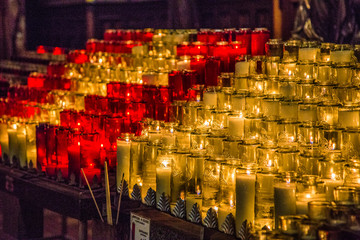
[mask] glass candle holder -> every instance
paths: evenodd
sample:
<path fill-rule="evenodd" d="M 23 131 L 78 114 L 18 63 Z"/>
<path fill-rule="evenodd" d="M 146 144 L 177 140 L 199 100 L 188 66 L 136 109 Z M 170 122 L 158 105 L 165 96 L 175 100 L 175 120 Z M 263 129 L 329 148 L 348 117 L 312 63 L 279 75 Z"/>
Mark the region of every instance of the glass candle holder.
<path fill-rule="evenodd" d="M 236 163 L 227 161 L 228 162 L 222 162 L 220 166 L 220 201 L 218 211 L 218 226 L 221 231 L 221 227 L 225 220 L 227 215 L 231 213 L 234 217 L 236 208 L 235 204 L 236 192 L 235 193 L 236 187 L 236 168 L 239 166 Z"/>
<path fill-rule="evenodd" d="M 216 157 L 220 157 L 222 156 L 224 151 L 223 142 L 226 138 L 225 136 L 208 135 L 206 141 L 207 141 L 206 154 L 211 157 L 215 158 Z"/>
<path fill-rule="evenodd" d="M 266 226 L 270 230 L 275 227 L 273 222 L 274 214 L 274 184 L 275 174 L 267 171 L 263 171 L 256 174 L 256 184 L 255 207 L 255 229 L 261 229 Z"/>
<path fill-rule="evenodd" d="M 233 94 L 231 98 L 231 102 L 232 110 L 236 112 L 241 112 L 245 113 L 246 105 L 246 99 L 247 93 L 243 92 L 237 92 Z"/>
<path fill-rule="evenodd" d="M 56 168 L 56 174 L 58 177 L 60 174 L 63 179 L 68 179 L 69 175 L 69 169 L 68 148 L 68 141 L 69 129 L 62 127 L 60 127 L 56 129 L 56 134 L 55 138 L 56 142 L 56 163 L 57 161 Z"/>
<path fill-rule="evenodd" d="M 141 137 L 136 137 L 131 140 L 130 155 L 130 159 L 131 163 L 130 164 L 130 180 L 129 184 L 131 189 L 135 184 L 142 184 L 142 179 L 143 167 L 144 157 L 145 147 L 148 142 L 147 140 Z"/>
<path fill-rule="evenodd" d="M 257 148 L 257 164 L 259 167 L 260 168 L 269 172 L 276 172 L 278 167 L 277 163 L 277 159 L 276 154 L 277 148 L 270 146 L 261 146 Z"/>
<path fill-rule="evenodd" d="M 151 186 L 152 189 L 156 189 L 156 160 L 158 155 L 158 151 L 160 147 L 159 145 L 155 145 L 147 144 L 144 148 L 144 156 L 142 168 L 143 188 L 146 192 Z"/>
<path fill-rule="evenodd" d="M 318 173 L 318 162 L 324 159 L 318 154 L 314 151 L 305 151 L 304 153 L 300 154 L 299 161 L 298 171 L 300 175 L 317 175 Z"/>
<path fill-rule="evenodd" d="M 207 148 L 207 143 L 206 139 L 209 135 L 209 133 L 200 131 L 192 131 L 190 137 L 190 151 L 193 152 L 201 153 L 205 153 L 205 149 Z"/>
<path fill-rule="evenodd" d="M 222 136 L 226 134 L 228 126 L 228 118 L 229 112 L 226 110 L 215 110 L 211 112 L 211 130 L 213 135 L 215 135 Z"/>
<path fill-rule="evenodd" d="M 216 57 L 209 57 L 206 59 L 205 68 L 205 85 L 208 86 L 217 86 L 218 84 L 217 77 L 218 77 L 220 73 L 220 69 L 221 63 L 220 59 Z"/>
<path fill-rule="evenodd" d="M 318 200 L 325 201 L 325 194 L 321 182 L 318 182 L 318 177 L 315 175 L 304 175 L 299 183 L 297 187 L 296 202 L 296 210 L 297 214 L 307 214 L 308 212 L 308 205 L 310 201 L 316 201 Z"/>
<path fill-rule="evenodd" d="M 338 124 L 338 115 L 339 105 L 333 104 L 322 104 L 318 105 L 318 120 L 321 124 L 330 126 L 334 126 Z"/>
<path fill-rule="evenodd" d="M 280 101 L 280 112 L 279 110 L 280 119 L 284 120 L 285 121 L 297 121 L 298 119 L 298 113 L 299 107 L 298 109 L 299 102 L 297 101 Z"/>
<path fill-rule="evenodd" d="M 254 164 L 257 162 L 257 148 L 261 145 L 255 141 L 251 140 L 246 140 L 242 142 L 241 142 L 238 147 L 239 149 L 239 156 L 241 163 L 245 165 Z"/>
<path fill-rule="evenodd" d="M 298 233 L 299 239 L 313 239 L 313 240 L 317 239 L 317 233 L 318 223 L 314 221 L 307 219 L 301 220 L 298 226 L 299 231 Z"/>
<path fill-rule="evenodd" d="M 269 77 L 265 79 L 264 80 L 264 95 L 270 97 L 275 98 L 280 96 L 280 92 L 279 87 L 280 89 L 279 78 L 277 77 Z"/>
<path fill-rule="evenodd" d="M 247 55 L 239 55 L 235 60 L 235 77 L 247 77 L 249 74 L 250 65 L 249 64 L 249 56 Z"/>
<path fill-rule="evenodd" d="M 240 42 L 241 44 L 241 48 L 243 48 L 245 52 L 245 54 L 250 54 L 251 52 L 251 29 L 249 28 L 241 28 L 235 32 L 235 37 L 236 41 Z"/>
<path fill-rule="evenodd" d="M 26 123 L 26 156 L 27 166 L 29 169 L 33 169 L 37 167 L 37 157 L 36 138 L 36 128 L 37 124 L 38 123 L 29 121 L 29 122 Z M 1 125 L 0 127 L 0 132 L 1 130 Z M 1 149 L 3 151 L 4 151 L 2 147 Z M 0 135 L 1 137 L 1 132 Z"/>
<path fill-rule="evenodd" d="M 279 125 L 279 121 L 277 120 L 272 120 L 264 119 L 261 123 L 261 128 L 260 143 L 264 146 L 268 147 L 277 146 L 278 142 Z"/>
<path fill-rule="evenodd" d="M 360 109 L 355 107 L 340 107 L 338 112 L 339 124 L 338 124 L 340 128 L 351 129 L 358 128 L 360 125 Z"/>
<path fill-rule="evenodd" d="M 270 39 L 270 33 L 268 29 L 264 28 L 256 28 L 252 31 L 251 36 L 251 52 L 252 56 L 266 55 L 265 54 L 265 46 L 266 42 Z"/>
<path fill-rule="evenodd" d="M 345 171 L 344 176 L 344 185 L 349 186 L 358 187 L 360 183 L 360 168 L 356 162 L 354 163 L 350 163 L 346 165 L 345 164 L 344 171 Z"/>
<path fill-rule="evenodd" d="M 285 149 L 281 149 L 277 150 L 277 155 L 279 170 L 280 172 L 297 171 L 297 168 L 299 164 L 299 158 L 300 152 L 296 150 L 294 150 L 283 148 Z"/>
<path fill-rule="evenodd" d="M 294 215 L 288 215 L 284 216 L 280 216 L 279 223 L 279 228 L 281 233 L 288 235 L 292 235 L 294 236 L 298 234 L 298 226 L 301 220 L 304 219 L 302 216 Z"/>
<path fill-rule="evenodd" d="M 350 209 L 349 206 L 338 204 L 340 205 L 335 205 L 328 207 L 327 220 L 331 226 L 344 226 L 347 222 L 348 217 L 350 213 Z"/>
<path fill-rule="evenodd" d="M 191 70 L 195 70 L 196 71 L 198 75 L 197 84 L 199 84 L 203 85 L 205 82 L 205 63 L 206 61 L 203 56 L 199 55 L 193 57 L 190 62 L 190 66 Z"/>
<path fill-rule="evenodd" d="M 183 114 L 182 112 L 183 117 L 183 121 L 182 124 L 187 127 L 195 127 L 197 124 L 198 114 L 199 103 L 190 101 L 192 102 L 188 102 L 183 109 Z"/>
<path fill-rule="evenodd" d="M 224 157 L 228 158 L 232 158 L 237 159 L 239 158 L 239 151 L 238 146 L 241 141 L 240 140 L 232 139 L 228 139 L 230 138 L 223 140 L 224 152 Z"/>
<path fill-rule="evenodd" d="M 253 76 L 249 78 L 248 77 L 248 82 L 247 84 L 249 93 L 253 95 L 263 95 L 264 93 L 264 78 L 260 76 Z"/>
<path fill-rule="evenodd" d="M 186 161 L 186 180 L 187 178 L 186 186 L 186 216 L 189 221 L 189 214 L 194 204 L 197 203 L 201 211 L 202 207 L 203 186 L 204 182 L 204 163 L 208 158 L 204 156 L 198 155 L 189 155 Z"/>
<path fill-rule="evenodd" d="M 18 146 L 17 129 L 19 124 L 16 122 L 10 122 L 9 120 L 8 124 L 7 129 L 9 148 L 9 156 L 10 164 L 12 164 L 14 159 L 17 160 L 18 158 Z"/>
<path fill-rule="evenodd" d="M 160 154 L 157 156 L 156 165 L 156 202 L 158 203 L 162 194 L 164 194 L 169 197 L 170 200 L 171 198 L 171 183 L 172 167 L 173 163 L 174 155 L 170 153 L 165 153 L 167 154 Z"/>
<path fill-rule="evenodd" d="M 295 79 L 287 77 L 284 77 L 279 79 L 280 82 L 279 83 L 280 89 L 279 87 L 280 96 L 284 98 L 284 100 L 295 100 L 297 97 L 297 83 Z"/>
<path fill-rule="evenodd" d="M 209 158 L 204 161 L 204 170 L 203 187 L 203 191 L 202 198 L 203 196 L 202 205 L 202 214 L 205 218 L 207 210 L 210 208 L 218 207 L 220 199 L 219 200 L 220 188 L 220 169 L 221 163 L 222 163 L 226 162 L 224 158 Z"/>
<path fill-rule="evenodd" d="M 298 116 L 298 121 L 300 122 L 307 123 L 311 123 L 313 124 L 317 122 L 317 103 L 299 103 Z"/>
<path fill-rule="evenodd" d="M 326 63 L 319 63 L 318 65 L 318 69 L 316 82 L 321 85 L 331 85 L 335 84 L 335 79 L 331 76 L 332 72 L 331 65 L 329 62 L 324 62 Z"/>
<path fill-rule="evenodd" d="M 279 76 L 279 71 L 281 58 L 278 56 L 274 56 L 276 57 L 268 57 L 267 56 L 265 65 L 266 67 L 266 75 L 269 77 L 274 77 Z"/>
<path fill-rule="evenodd" d="M 253 223 L 255 219 L 255 198 L 256 168 L 248 166 L 250 167 L 241 167 L 236 170 L 236 222 L 235 220 L 236 226 L 236 231 L 238 237 L 239 235 L 239 231 L 243 222 L 245 221 Z"/>
<path fill-rule="evenodd" d="M 130 184 L 130 170 L 131 154 L 130 156 L 131 148 L 131 140 L 129 136 L 125 136 L 127 137 L 117 139 L 117 155 L 116 174 L 116 178 L 117 188 L 120 186 L 121 182 L 122 176 L 124 176 L 124 180 L 129 184 Z"/>
<path fill-rule="evenodd" d="M 350 130 L 343 131 L 343 144 L 341 152 L 342 152 L 342 156 L 347 160 L 352 161 L 350 160 L 355 160 L 359 159 L 360 155 L 359 148 L 358 148 L 360 143 L 359 140 L 360 134 L 359 130 L 353 129 L 348 129 Z"/>
<path fill-rule="evenodd" d="M 258 75 L 260 77 L 264 77 L 266 74 L 265 61 L 265 57 L 263 56 L 253 56 L 249 61 L 249 74 L 250 76 L 254 76 Z"/>
<path fill-rule="evenodd" d="M 246 117 L 244 121 L 244 138 L 245 140 L 256 141 L 260 140 L 261 134 L 260 134 L 261 132 L 260 127 L 261 129 L 261 124 L 262 118 L 250 117 Z"/>
<path fill-rule="evenodd" d="M 296 143 L 298 139 L 298 131 L 299 123 L 297 122 L 286 121 L 282 121 L 278 123 L 278 142 L 279 147 L 283 148 L 287 148 L 291 149 L 295 147 L 297 145 Z"/>
<path fill-rule="evenodd" d="M 324 150 L 324 151 L 328 151 L 341 150 L 341 147 L 343 143 L 342 138 L 342 130 L 340 129 L 331 129 L 321 128 L 320 131 L 320 137 L 321 145 Z"/>
<path fill-rule="evenodd" d="M 232 110 L 231 99 L 233 91 L 231 87 L 223 87 L 219 93 L 218 91 L 217 101 L 217 105 L 219 110 Z"/>
<path fill-rule="evenodd" d="M 248 81 L 249 77 L 248 76 L 244 77 L 243 77 L 236 76 L 232 78 L 232 85 L 235 91 L 246 91 L 244 92 L 248 91 L 249 87 L 248 86 Z"/>
<path fill-rule="evenodd" d="M 284 220 L 280 221 L 281 216 L 294 215 L 296 212 L 296 189 L 295 178 L 291 177 L 291 173 L 285 173 L 282 177 L 276 178 L 274 184 L 274 196 L 275 218 L 275 225 L 278 229 L 280 225 L 282 229 L 286 229 L 291 230 L 284 226 Z M 292 231 L 288 233 L 293 234 Z"/>
<path fill-rule="evenodd" d="M 352 83 L 352 76 L 353 72 L 351 66 L 348 64 L 342 64 L 338 63 L 333 65 L 331 69 L 331 74 L 332 82 L 340 86 L 350 86 Z"/>
<path fill-rule="evenodd" d="M 191 130 L 190 128 L 182 127 L 178 127 L 175 133 L 176 139 L 176 146 L 179 152 L 189 152 L 190 146 L 191 146 L 190 141 Z"/>
<path fill-rule="evenodd" d="M 23 122 L 18 124 L 16 135 L 17 135 L 18 150 L 17 157 L 18 155 L 19 164 L 20 168 L 25 168 L 27 167 L 26 148 L 26 124 Z"/>
<path fill-rule="evenodd" d="M 204 90 L 203 97 L 203 102 L 206 107 L 213 108 L 217 107 L 218 99 L 217 101 L 218 97 L 217 91 L 219 91 L 214 87 L 208 87 Z"/>
<path fill-rule="evenodd" d="M 181 152 L 176 152 L 175 151 L 174 156 L 172 163 L 171 188 L 170 186 L 171 192 L 171 201 L 172 205 L 175 205 L 178 199 L 186 200 L 185 199 L 186 175 L 186 160 L 190 155 L 189 153 Z"/>
<path fill-rule="evenodd" d="M 289 40 L 284 43 L 284 55 L 283 57 L 284 61 L 291 62 L 295 62 L 298 60 L 299 50 L 301 43 L 301 41 L 297 40 Z"/>
<path fill-rule="evenodd" d="M 250 96 L 246 96 L 245 100 L 246 106 L 245 105 L 246 111 L 246 116 L 251 117 L 261 117 L 262 115 L 261 106 L 262 98 L 261 96 L 253 95 L 248 95 Z"/>
<path fill-rule="evenodd" d="M 308 205 L 309 212 L 308 210 L 309 217 L 311 220 L 318 221 L 322 221 L 327 219 L 327 209 L 330 205 L 330 202 L 324 201 L 310 201 Z"/>
<path fill-rule="evenodd" d="M 320 142 L 320 137 L 319 128 L 311 124 L 301 124 L 303 125 L 299 125 L 298 142 L 302 145 L 310 145 L 317 146 Z"/>
<path fill-rule="evenodd" d="M 5 118 L 1 118 L 0 121 L 0 143 L 2 155 L 3 162 L 5 159 L 9 159 L 9 140 L 7 130 L 7 122 Z M 35 160 L 36 162 L 36 159 Z"/>
<path fill-rule="evenodd" d="M 357 87 L 345 86 L 337 86 L 339 87 L 334 87 L 334 91 L 336 96 L 339 100 L 339 103 L 345 107 L 357 107 L 359 104 L 359 96 L 358 89 Z"/>
<path fill-rule="evenodd" d="M 237 114 L 234 114 L 236 113 L 228 115 L 228 134 L 229 138 L 234 139 L 242 139 L 244 136 L 244 122 L 245 118 L 243 116 L 241 112 Z"/>

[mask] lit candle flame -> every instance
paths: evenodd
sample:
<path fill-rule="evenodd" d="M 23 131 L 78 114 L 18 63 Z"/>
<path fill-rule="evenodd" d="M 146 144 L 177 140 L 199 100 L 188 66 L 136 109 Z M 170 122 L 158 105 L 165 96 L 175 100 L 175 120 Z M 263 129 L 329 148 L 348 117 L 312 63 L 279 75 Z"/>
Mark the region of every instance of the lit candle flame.
<path fill-rule="evenodd" d="M 162 166 L 166 168 L 170 166 L 170 161 L 168 160 L 163 160 L 162 162 Z"/>
<path fill-rule="evenodd" d="M 197 189 L 196 192 L 198 196 L 199 194 L 200 196 L 201 192 L 199 185 L 197 185 Z"/>
<path fill-rule="evenodd" d="M 217 214 L 218 212 L 218 207 L 216 206 L 214 206 L 214 210 L 215 210 Z"/>
<path fill-rule="evenodd" d="M 331 174 L 331 179 L 334 180 L 336 179 L 336 174 L 334 173 Z"/>

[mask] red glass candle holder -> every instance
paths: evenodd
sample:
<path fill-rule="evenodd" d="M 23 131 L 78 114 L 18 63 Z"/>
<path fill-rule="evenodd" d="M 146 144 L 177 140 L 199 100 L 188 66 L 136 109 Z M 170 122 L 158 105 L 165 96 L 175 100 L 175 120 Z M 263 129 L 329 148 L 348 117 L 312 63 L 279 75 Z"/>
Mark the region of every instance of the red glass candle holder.
<path fill-rule="evenodd" d="M 183 86 L 182 76 L 182 72 L 180 71 L 173 71 L 169 73 L 169 87 L 173 89 L 173 99 L 176 100 L 184 100 L 185 98 L 185 92 Z"/>
<path fill-rule="evenodd" d="M 107 84 L 107 97 L 112 98 L 120 98 L 121 84 L 120 82 L 111 82 Z"/>
<path fill-rule="evenodd" d="M 220 74 L 220 66 L 221 62 L 219 58 L 215 57 L 209 57 L 206 59 L 205 68 L 205 86 L 217 86 L 218 84 L 218 77 Z"/>
<path fill-rule="evenodd" d="M 208 34 L 208 41 L 206 41 L 210 44 L 214 44 L 218 42 L 226 40 L 225 39 L 225 34 L 223 30 L 221 29 L 214 29 L 216 30 L 209 31 Z"/>
<path fill-rule="evenodd" d="M 172 89 L 170 87 L 166 86 L 159 86 L 158 88 L 157 86 L 156 102 L 164 102 L 164 103 L 168 102 L 172 102 Z"/>
<path fill-rule="evenodd" d="M 237 41 L 235 41 L 230 44 L 229 55 L 230 60 L 229 65 L 229 72 L 235 72 L 235 68 L 236 58 L 239 56 L 245 55 L 247 54 L 247 50 L 244 46 L 243 48 L 243 44 Z"/>
<path fill-rule="evenodd" d="M 200 29 L 200 30 L 197 35 L 197 41 L 204 43 L 208 43 L 208 35 L 211 30 L 209 29 Z"/>
<path fill-rule="evenodd" d="M 85 50 L 72 50 L 71 52 L 70 50 L 67 56 L 67 61 L 71 63 L 82 64 L 89 61 L 88 56 Z"/>
<path fill-rule="evenodd" d="M 190 66 L 191 70 L 193 70 L 197 72 L 197 79 L 196 84 L 200 84 L 201 85 L 205 83 L 205 65 L 206 61 L 203 56 L 199 55 L 198 55 L 191 59 Z"/>
<path fill-rule="evenodd" d="M 47 162 L 46 167 L 46 172 L 47 176 L 51 177 L 55 177 L 56 175 L 56 168 L 57 164 L 56 153 L 56 131 L 58 128 L 58 126 L 50 125 L 49 125 L 47 129 L 46 138 L 46 158 Z"/>
<path fill-rule="evenodd" d="M 47 74 L 50 76 L 60 76 L 64 75 L 65 71 L 65 63 L 61 62 L 50 62 L 50 63 L 47 67 Z"/>
<path fill-rule="evenodd" d="M 190 55 L 190 51 L 191 45 L 189 42 L 184 42 L 178 45 L 177 46 L 177 52 L 176 50 L 177 56 L 183 56 Z"/>
<path fill-rule="evenodd" d="M 80 134 L 82 133 L 75 131 L 70 131 L 68 137 L 67 147 L 68 157 L 69 164 L 68 173 L 71 178 L 72 174 L 73 176 L 77 182 L 79 181 L 80 171 L 80 144 L 81 146 L 80 139 Z"/>
<path fill-rule="evenodd" d="M 144 29 L 143 32 L 143 41 L 146 42 L 151 42 L 154 34 L 153 31 L 154 33 L 154 29 L 150 28 L 146 28 L 148 29 Z"/>
<path fill-rule="evenodd" d="M 241 48 L 244 49 L 245 49 L 246 53 L 244 54 L 249 55 L 251 54 L 251 32 L 252 32 L 250 28 L 240 28 L 239 30 L 235 32 L 235 40 L 239 43 Z"/>
<path fill-rule="evenodd" d="M 212 46 L 210 51 L 212 56 L 218 57 L 220 60 L 220 72 L 229 72 L 229 66 L 230 58 L 229 56 L 231 48 L 227 42 L 223 41 L 221 42 L 217 42 L 216 45 Z"/>
<path fill-rule="evenodd" d="M 46 146 L 47 138 L 46 134 L 47 136 L 48 125 L 43 123 L 40 123 L 40 124 L 36 126 L 36 138 L 37 158 L 37 166 L 32 166 L 36 169 L 41 170 L 39 171 L 44 171 L 46 170 L 47 160 Z"/>
<path fill-rule="evenodd" d="M 170 116 L 170 111 L 171 104 L 168 102 L 157 102 L 155 105 L 155 114 L 154 119 L 157 120 L 162 121 L 169 122 Z"/>
<path fill-rule="evenodd" d="M 204 56 L 206 57 L 208 54 L 208 46 L 207 44 L 203 42 L 197 41 L 198 42 L 193 42 L 190 47 L 190 54 L 191 56 L 195 56 L 199 55 Z"/>
<path fill-rule="evenodd" d="M 46 77 L 47 76 L 41 73 L 34 72 L 30 74 L 27 80 L 27 86 L 30 88 L 41 88 L 45 85 L 44 84 Z"/>
<path fill-rule="evenodd" d="M 117 150 L 116 139 L 121 136 L 121 133 L 124 132 L 125 128 L 124 119 L 123 117 L 106 117 L 105 122 L 105 135 L 104 144 L 106 151 L 106 158 L 108 159 L 110 168 L 111 167 L 115 167 L 116 165 L 116 152 Z"/>
<path fill-rule="evenodd" d="M 97 96 L 96 99 L 96 109 L 95 107 L 97 114 L 107 114 L 108 112 L 108 98 L 106 97 L 101 96 Z"/>
<path fill-rule="evenodd" d="M 224 41 L 226 41 L 230 43 L 234 41 L 235 41 L 235 35 L 236 29 L 234 28 L 227 28 L 229 29 L 224 29 L 224 39 L 225 37 Z"/>
<path fill-rule="evenodd" d="M 70 123 L 71 114 L 71 110 L 64 110 L 60 112 L 60 126 L 68 128 L 71 126 Z"/>
<path fill-rule="evenodd" d="M 61 171 L 61 175 L 63 179 L 68 179 L 69 166 L 68 153 L 67 147 L 68 141 L 69 129 L 63 127 L 59 127 L 56 131 L 56 161 L 57 159 L 56 174 L 59 175 Z"/>
<path fill-rule="evenodd" d="M 254 56 L 260 56 L 265 55 L 265 47 L 266 41 L 267 43 L 270 38 L 270 32 L 268 29 L 264 28 L 256 28 L 251 34 L 251 55 Z"/>
<path fill-rule="evenodd" d="M 156 86 L 144 86 L 143 91 L 144 89 L 143 94 L 143 98 L 146 103 L 154 103 L 156 99 L 157 90 Z"/>
<path fill-rule="evenodd" d="M 123 116 L 125 115 L 126 107 L 126 102 L 124 100 L 115 98 L 108 98 L 108 111 L 113 115 L 119 116 Z"/>
<path fill-rule="evenodd" d="M 126 114 L 126 116 L 131 118 L 132 121 L 139 121 L 143 119 L 146 115 L 146 104 L 143 102 L 132 102 L 132 103 L 128 105 L 128 110 L 126 111 L 130 114 Z"/>
<path fill-rule="evenodd" d="M 104 33 L 104 40 L 108 41 L 113 40 L 115 40 L 116 36 L 116 30 L 114 29 L 106 29 Z"/>
<path fill-rule="evenodd" d="M 184 70 L 182 73 L 182 78 L 183 86 L 186 98 L 187 98 L 189 90 L 190 89 L 194 86 L 197 85 L 199 76 L 195 70 Z"/>
<path fill-rule="evenodd" d="M 112 53 L 115 52 L 114 41 L 104 41 L 104 51 L 108 53 Z"/>
<path fill-rule="evenodd" d="M 97 103 L 97 96 L 95 95 L 86 95 L 84 99 L 85 111 L 90 114 L 94 114 L 96 113 Z"/>

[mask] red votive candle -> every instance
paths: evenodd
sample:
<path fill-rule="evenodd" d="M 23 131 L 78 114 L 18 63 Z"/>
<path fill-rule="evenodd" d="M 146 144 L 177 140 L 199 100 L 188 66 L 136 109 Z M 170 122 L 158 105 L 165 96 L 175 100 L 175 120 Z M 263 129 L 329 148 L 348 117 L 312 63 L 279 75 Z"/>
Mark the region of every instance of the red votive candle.
<path fill-rule="evenodd" d="M 177 56 L 183 56 L 190 55 L 190 51 L 191 45 L 189 42 L 184 42 L 178 45 L 177 46 Z"/>
<path fill-rule="evenodd" d="M 266 41 L 267 43 L 270 38 L 270 31 L 266 28 L 256 28 L 256 29 L 252 31 L 251 38 L 251 52 L 252 56 L 266 55 L 265 54 L 265 47 Z"/>
<path fill-rule="evenodd" d="M 156 120 L 168 122 L 170 117 L 169 113 L 170 105 L 172 105 L 168 102 L 157 102 L 155 105 L 155 114 L 154 119 Z"/>
<path fill-rule="evenodd" d="M 58 174 L 61 170 L 61 174 L 64 179 L 68 179 L 69 165 L 67 145 L 69 132 L 69 129 L 63 127 L 59 127 L 56 131 L 56 157 L 57 161 L 56 174 Z"/>
<path fill-rule="evenodd" d="M 190 89 L 195 85 L 197 84 L 199 78 L 197 72 L 194 70 L 184 70 L 182 73 L 182 78 L 183 86 L 186 98 L 188 97 L 188 95 L 189 89 Z"/>
<path fill-rule="evenodd" d="M 183 86 L 182 75 L 181 71 L 173 71 L 169 73 L 169 87 L 173 89 L 172 94 L 173 92 L 173 100 L 184 100 L 185 98 L 185 92 Z"/>
<path fill-rule="evenodd" d="M 208 32 L 208 43 L 210 44 L 214 44 L 218 42 L 226 40 L 225 39 L 225 35 L 223 30 L 219 29 L 214 29 L 216 30 L 212 30 Z"/>
<path fill-rule="evenodd" d="M 193 42 L 190 47 L 190 55 L 193 56 L 201 55 L 202 56 L 207 56 L 208 54 L 208 45 L 206 43 L 199 41 L 195 42 Z"/>
<path fill-rule="evenodd" d="M 223 41 L 221 42 L 217 42 L 216 45 L 211 47 L 212 51 L 211 50 L 212 54 L 211 55 L 219 58 L 220 60 L 220 72 L 229 72 L 229 65 L 230 59 L 229 55 L 230 53 L 230 49 L 231 49 L 228 43 L 228 42 Z"/>
<path fill-rule="evenodd" d="M 241 48 L 245 49 L 246 53 L 243 54 L 250 55 L 251 53 L 251 32 L 252 32 L 250 28 L 240 28 L 239 30 L 235 32 L 235 40 L 239 43 Z"/>
<path fill-rule="evenodd" d="M 46 169 L 47 162 L 46 157 L 47 156 L 46 151 L 46 142 L 48 125 L 44 123 L 40 123 L 40 124 L 36 126 L 36 136 L 37 156 L 37 162 L 38 166 L 33 166 L 36 170 L 36 168 L 42 171 L 45 171 Z"/>
<path fill-rule="evenodd" d="M 205 86 L 217 86 L 218 84 L 218 77 L 220 74 L 220 64 L 221 62 L 219 58 L 215 57 L 209 57 L 206 59 L 205 68 Z"/>

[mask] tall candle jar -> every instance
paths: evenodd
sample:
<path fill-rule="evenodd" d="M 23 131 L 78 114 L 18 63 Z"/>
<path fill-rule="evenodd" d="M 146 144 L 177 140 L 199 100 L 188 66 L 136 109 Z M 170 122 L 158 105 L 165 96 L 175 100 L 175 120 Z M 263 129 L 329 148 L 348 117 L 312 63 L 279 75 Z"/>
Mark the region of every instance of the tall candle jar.
<path fill-rule="evenodd" d="M 142 184 L 143 167 L 144 157 L 145 147 L 148 142 L 147 140 L 141 137 L 136 137 L 131 140 L 130 153 L 130 162 L 131 160 L 130 169 L 130 180 L 129 187 L 131 188 L 136 184 L 140 185 L 141 184 Z"/>
<path fill-rule="evenodd" d="M 256 174 L 256 182 L 255 205 L 255 229 L 259 230 L 265 227 L 270 230 L 275 227 L 273 222 L 274 216 L 274 180 L 276 175 L 271 172 L 265 171 L 261 171 Z"/>
<path fill-rule="evenodd" d="M 26 154 L 27 164 L 28 168 L 36 168 L 37 166 L 37 157 L 36 138 L 36 126 L 37 124 L 38 123 L 29 121 L 29 122 L 26 123 Z M 3 151 L 4 151 L 2 147 L 1 149 Z M 0 127 L 1 129 L 1 125 Z"/>
<path fill-rule="evenodd" d="M 175 205 L 178 199 L 186 200 L 185 199 L 186 176 L 186 161 L 188 156 L 189 158 L 190 154 L 189 153 L 181 152 L 176 152 L 175 151 L 174 156 L 172 163 L 171 182 L 171 205 Z"/>
<path fill-rule="evenodd" d="M 352 71 L 351 67 L 353 63 L 353 50 L 350 44 L 336 44 L 330 53 L 330 60 L 332 64 L 332 77 L 334 78 L 334 82 L 341 86 L 347 86 L 351 84 L 352 76 Z"/>
<path fill-rule="evenodd" d="M 281 59 L 279 56 L 274 56 L 272 57 L 268 57 L 267 56 L 265 65 L 266 67 L 266 75 L 269 77 L 275 77 L 279 75 L 279 67 Z"/>
<path fill-rule="evenodd" d="M 165 127 L 163 130 L 163 132 L 162 141 L 161 141 L 163 146 L 169 148 L 174 148 L 176 145 L 176 140 L 175 129 L 176 125 L 175 124 L 170 122 L 171 123 L 165 123 Z"/>
<path fill-rule="evenodd" d="M 194 127 L 197 125 L 197 121 L 198 115 L 197 116 L 198 109 L 200 106 L 198 102 L 190 101 L 182 108 L 183 110 L 182 116 L 183 116 L 182 120 L 182 125 L 186 126 L 187 127 Z"/>
<path fill-rule="evenodd" d="M 256 168 L 249 166 L 247 167 L 241 167 L 236 170 L 236 221 L 235 219 L 236 227 L 236 234 L 239 238 L 239 231 L 242 225 L 245 220 L 249 223 L 254 223 L 255 217 L 255 200 L 256 172 Z"/>
<path fill-rule="evenodd" d="M 12 121 L 8 121 L 7 131 L 9 147 L 9 156 L 10 164 L 12 164 L 14 159 L 17 160 L 18 158 L 18 146 L 17 129 L 19 124 L 16 122 Z"/>
<path fill-rule="evenodd" d="M 213 135 L 216 135 L 221 136 L 226 134 L 228 126 L 228 116 L 230 112 L 226 110 L 215 110 L 211 112 L 211 131 Z"/>
<path fill-rule="evenodd" d="M 319 161 L 319 175 L 324 183 L 325 188 L 326 200 L 329 201 L 333 201 L 334 199 L 334 195 L 333 190 L 334 192 L 335 187 L 342 185 L 343 185 L 344 181 L 343 179 L 344 177 L 344 169 L 345 161 L 340 159 L 338 160 L 327 160 L 323 159 Z"/>
<path fill-rule="evenodd" d="M 217 101 L 217 105 L 219 110 L 231 110 L 232 108 L 232 104 L 231 98 L 233 93 L 233 89 L 230 87 L 223 87 L 218 94 Z"/>
<path fill-rule="evenodd" d="M 163 154 L 159 154 L 157 157 L 156 164 L 156 202 L 158 203 L 162 194 L 164 194 L 171 199 L 171 182 L 172 168 L 174 156 L 173 153 L 169 152 L 164 152 L 163 150 Z"/>
<path fill-rule="evenodd" d="M 307 42 L 303 42 L 299 50 L 298 67 L 298 76 L 299 78 L 304 80 L 315 79 L 316 77 L 316 66 L 315 64 L 320 56 L 320 50 L 317 42 L 313 41 L 305 41 Z"/>
<path fill-rule="evenodd" d="M 202 208 L 203 185 L 204 183 L 204 164 L 208 157 L 201 155 L 191 155 L 187 157 L 186 164 L 186 199 L 185 197 L 186 203 L 186 216 L 189 221 L 189 214 L 195 203 L 197 203 L 200 212 Z"/>
<path fill-rule="evenodd" d="M 9 159 L 9 141 L 7 129 L 7 121 L 5 118 L 1 118 L 0 121 L 0 143 L 2 156 L 3 162 L 5 159 Z"/>
<path fill-rule="evenodd" d="M 217 101 L 218 95 L 218 89 L 214 86 L 210 86 L 206 88 L 205 89 L 203 95 L 203 101 L 204 105 L 210 108 L 214 108 L 217 107 L 218 99 Z"/>
<path fill-rule="evenodd" d="M 16 136 L 17 134 L 18 152 L 17 154 L 20 168 L 25 168 L 27 167 L 26 150 L 26 127 L 25 122 L 23 122 L 18 124 L 17 131 Z"/>
<path fill-rule="evenodd" d="M 236 207 L 235 203 L 236 197 L 236 168 L 240 166 L 237 162 L 228 161 L 226 162 L 222 162 L 220 168 L 220 199 L 218 211 L 218 226 L 220 231 L 222 230 L 222 226 L 225 220 L 227 215 L 231 213 L 235 218 L 235 211 Z"/>
<path fill-rule="evenodd" d="M 204 218 L 209 208 L 214 208 L 214 207 L 218 208 L 220 199 L 220 168 L 221 164 L 225 162 L 225 158 L 209 158 L 204 161 L 204 168 L 203 187 L 203 191 L 202 198 L 203 196 L 202 205 L 202 214 Z"/>
<path fill-rule="evenodd" d="M 290 215 L 296 215 L 296 179 L 292 173 L 288 172 L 289 173 L 285 173 L 280 177 L 276 178 L 274 184 L 274 197 L 275 219 L 275 225 L 278 229 L 280 224 L 280 217 Z"/>
<path fill-rule="evenodd" d="M 69 168 L 68 147 L 68 140 L 69 132 L 70 132 L 68 128 L 60 127 L 56 129 L 56 159 L 57 163 L 56 168 L 56 175 L 60 177 L 60 174 L 63 179 L 68 179 L 69 175 Z"/>
<path fill-rule="evenodd" d="M 147 144 L 144 148 L 144 156 L 142 168 L 143 189 L 146 191 L 151 187 L 152 189 L 156 189 L 156 160 L 158 155 L 158 151 L 160 147 L 159 145 L 155 145 Z"/>

